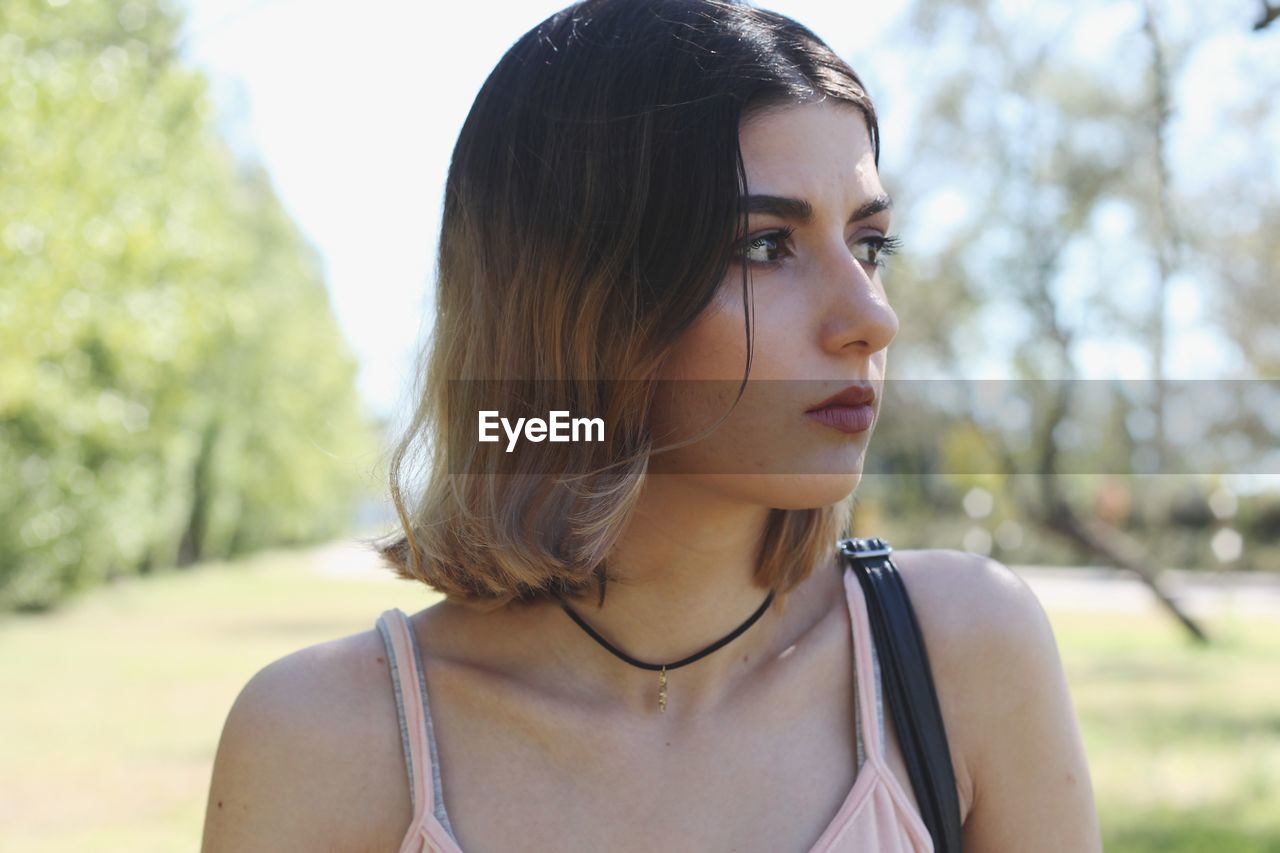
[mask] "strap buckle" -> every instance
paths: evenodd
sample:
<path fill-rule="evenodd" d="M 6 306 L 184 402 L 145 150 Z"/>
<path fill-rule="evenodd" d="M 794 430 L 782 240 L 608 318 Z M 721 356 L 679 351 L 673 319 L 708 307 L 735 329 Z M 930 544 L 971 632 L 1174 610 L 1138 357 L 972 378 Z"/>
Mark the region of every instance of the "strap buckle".
<path fill-rule="evenodd" d="M 882 556 L 887 556 L 894 550 L 887 541 L 879 537 L 871 537 L 865 538 L 853 537 L 838 540 L 838 545 L 845 553 L 851 556 L 860 558 Z"/>

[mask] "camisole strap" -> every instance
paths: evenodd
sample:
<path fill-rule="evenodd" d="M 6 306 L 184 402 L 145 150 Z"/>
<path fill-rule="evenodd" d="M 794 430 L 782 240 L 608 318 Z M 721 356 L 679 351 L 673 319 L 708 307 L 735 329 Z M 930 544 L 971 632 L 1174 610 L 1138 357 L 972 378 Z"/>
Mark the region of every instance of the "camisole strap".
<path fill-rule="evenodd" d="M 422 659 L 407 615 L 396 607 L 382 612 L 377 621 L 377 627 L 383 639 L 388 655 L 407 769 L 415 824 L 427 813 L 432 813 L 451 835 L 452 831 L 443 806 L 439 766 Z M 430 770 L 431 786 L 419 784 L 427 775 Z"/>
<path fill-rule="evenodd" d="M 855 664 L 855 681 L 857 697 L 857 732 L 859 747 L 859 762 L 861 764 L 864 738 L 882 765 L 887 765 L 886 736 L 880 670 L 868 613 L 860 584 L 853 574 L 854 570 L 850 565 L 842 573 L 848 607 L 850 612 Z M 865 721 L 876 720 L 876 725 L 864 734 Z M 870 685 L 871 689 L 864 689 L 864 685 Z"/>

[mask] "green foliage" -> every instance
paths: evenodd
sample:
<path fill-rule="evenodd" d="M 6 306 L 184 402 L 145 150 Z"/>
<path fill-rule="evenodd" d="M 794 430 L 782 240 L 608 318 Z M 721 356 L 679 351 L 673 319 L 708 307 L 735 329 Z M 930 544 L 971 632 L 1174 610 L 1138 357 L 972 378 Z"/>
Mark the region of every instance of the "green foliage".
<path fill-rule="evenodd" d="M 47 607 L 66 593 L 112 577 L 212 557 L 228 557 L 273 543 L 312 541 L 343 529 L 376 445 L 354 391 L 355 364 L 332 317 L 318 259 L 286 215 L 261 169 L 238 163 L 215 133 L 206 80 L 175 57 L 178 14 L 162 2 L 7 0 L 0 9 L 0 489 L 0 609 Z"/>

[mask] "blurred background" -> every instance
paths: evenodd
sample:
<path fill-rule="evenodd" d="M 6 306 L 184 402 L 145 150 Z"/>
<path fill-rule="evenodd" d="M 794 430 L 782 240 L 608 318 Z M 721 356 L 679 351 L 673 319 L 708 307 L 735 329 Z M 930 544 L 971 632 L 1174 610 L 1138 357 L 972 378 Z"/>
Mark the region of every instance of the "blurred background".
<path fill-rule="evenodd" d="M 0 6 L 0 850 L 197 850 L 220 724 L 242 684 L 266 663 L 305 645 L 370 628 L 383 608 L 421 609 L 436 599 L 426 588 L 393 580 L 356 538 L 391 530 L 384 454 L 410 412 L 414 356 L 430 323 L 433 253 L 448 157 L 475 92 L 508 45 L 563 3 L 415 4 L 382 0 L 5 0 Z M 881 171 L 906 248 L 891 260 L 885 282 L 902 324 L 854 521 L 856 535 L 882 535 L 899 548 L 959 548 L 999 558 L 1032 584 L 1053 621 L 1088 749 L 1107 851 L 1280 851 L 1280 176 L 1280 4 L 1251 0 L 1042 0 L 883 0 L 875 3 L 780 0 L 762 4 L 804 22 L 854 65 L 881 112 Z"/>

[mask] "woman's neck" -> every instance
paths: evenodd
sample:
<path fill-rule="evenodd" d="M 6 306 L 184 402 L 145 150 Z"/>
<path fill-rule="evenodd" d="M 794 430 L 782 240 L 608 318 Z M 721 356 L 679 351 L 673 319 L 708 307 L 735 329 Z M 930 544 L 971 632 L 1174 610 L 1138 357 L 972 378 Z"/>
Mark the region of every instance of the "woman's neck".
<path fill-rule="evenodd" d="M 755 613 L 770 592 L 754 582 L 759 543 L 770 509 L 734 501 L 684 483 L 678 476 L 652 476 L 609 562 L 611 576 L 602 607 L 595 589 L 566 601 L 594 630 L 627 655 L 647 663 L 673 663 L 698 652 L 734 631 Z M 705 710 L 730 694 L 741 680 L 784 651 L 792 605 L 782 614 L 776 601 L 749 628 L 722 648 L 667 674 L 669 720 Z M 630 665 L 604 648 L 562 611 L 557 601 L 538 605 L 555 665 L 583 687 L 586 683 L 643 714 L 658 714 L 659 673 Z"/>

